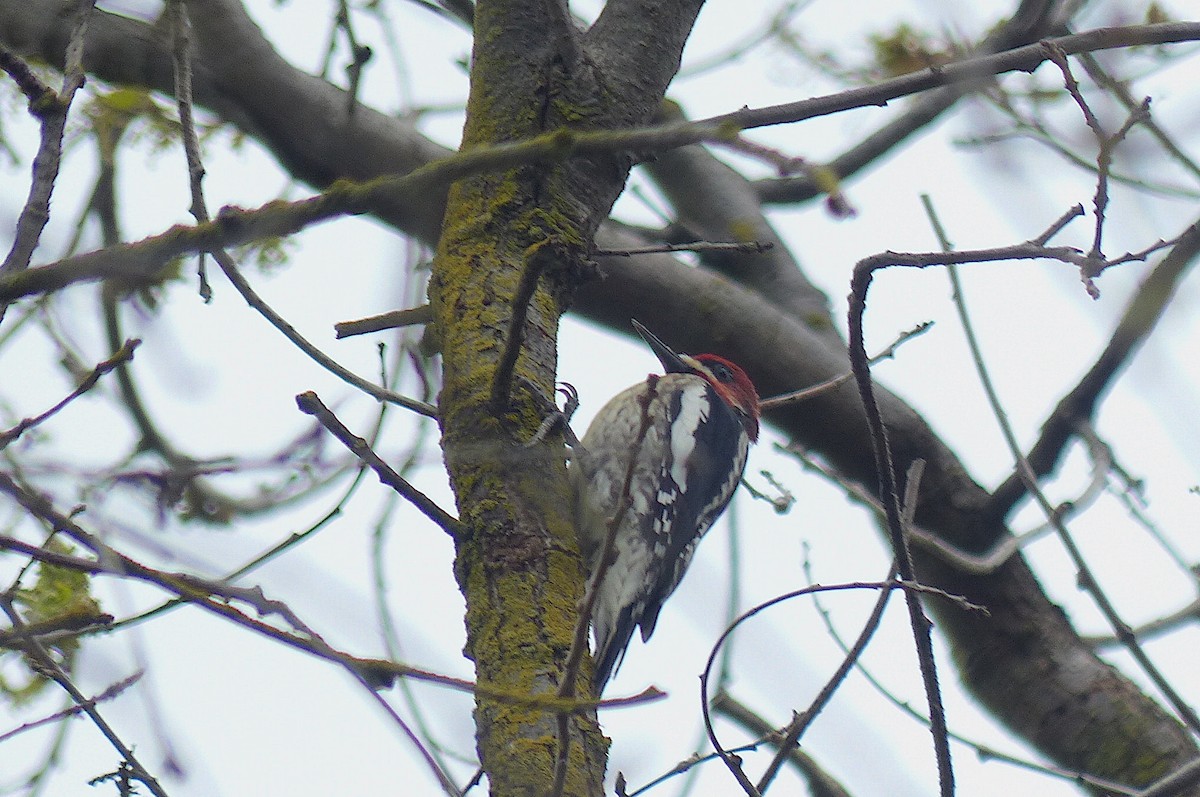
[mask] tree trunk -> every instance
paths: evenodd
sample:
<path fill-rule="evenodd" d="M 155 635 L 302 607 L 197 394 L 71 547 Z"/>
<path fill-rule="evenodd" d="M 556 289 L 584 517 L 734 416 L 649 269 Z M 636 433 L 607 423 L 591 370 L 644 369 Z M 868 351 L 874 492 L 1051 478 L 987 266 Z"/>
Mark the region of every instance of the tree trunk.
<path fill-rule="evenodd" d="M 464 531 L 458 542 L 456 572 L 467 606 L 467 655 L 473 659 L 482 690 L 476 701 L 477 748 L 494 795 L 542 795 L 550 793 L 560 741 L 555 713 L 491 696 L 494 689 L 513 696 L 557 694 L 578 617 L 584 577 L 573 527 L 561 440 L 527 449 L 545 414 L 535 394 L 554 396 L 557 326 L 576 285 L 592 272 L 585 266 L 594 233 L 622 189 L 634 159 L 621 152 L 558 164 L 537 164 L 460 181 L 450 191 L 429 292 L 445 371 L 439 404 L 443 448 Z M 612 128 L 646 123 L 661 103 L 699 3 L 627 3 L 629 17 L 601 19 L 585 38 L 574 26 L 565 2 L 480 2 L 475 11 L 475 41 L 463 149 L 529 138 L 551 130 Z M 570 715 L 569 763 L 563 794 L 602 795 L 607 746 L 592 711 Z M 627 25 L 663 13 L 671 22 L 640 31 L 656 42 L 653 62 L 632 62 L 612 55 L 629 44 Z M 579 669 L 574 695 L 590 695 L 590 669 Z"/>

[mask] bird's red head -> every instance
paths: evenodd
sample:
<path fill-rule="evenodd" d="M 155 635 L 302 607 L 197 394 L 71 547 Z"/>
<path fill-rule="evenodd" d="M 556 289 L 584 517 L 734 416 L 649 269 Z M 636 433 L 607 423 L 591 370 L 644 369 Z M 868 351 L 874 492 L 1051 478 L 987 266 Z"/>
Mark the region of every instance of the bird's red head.
<path fill-rule="evenodd" d="M 712 354 L 700 354 L 693 357 L 685 355 L 680 356 L 681 360 L 691 366 L 691 370 L 706 379 L 723 399 L 741 415 L 748 435 L 752 441 L 757 441 L 759 426 L 760 409 L 758 393 L 748 375 L 738 366 L 725 358 Z"/>
<path fill-rule="evenodd" d="M 701 354 L 693 356 L 676 353 L 639 322 L 634 320 L 634 327 L 659 358 L 668 373 L 693 373 L 708 381 L 721 398 L 738 413 L 749 438 L 753 441 L 757 441 L 760 413 L 759 396 L 752 382 L 744 370 L 729 360 L 714 354 Z"/>

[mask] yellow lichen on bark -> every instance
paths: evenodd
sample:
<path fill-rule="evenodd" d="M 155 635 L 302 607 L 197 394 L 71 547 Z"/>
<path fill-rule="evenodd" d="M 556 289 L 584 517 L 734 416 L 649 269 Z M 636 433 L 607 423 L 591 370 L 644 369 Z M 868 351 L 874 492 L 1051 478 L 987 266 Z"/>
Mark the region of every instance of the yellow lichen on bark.
<path fill-rule="evenodd" d="M 475 663 L 477 680 L 489 690 L 476 698 L 477 747 L 492 795 L 545 795 L 551 792 L 561 745 L 559 713 L 505 696 L 559 694 L 576 627 L 584 582 L 571 511 L 561 436 L 526 448 L 546 415 L 545 398 L 555 395 L 557 325 L 586 261 L 592 234 L 618 193 L 628 171 L 620 158 L 567 159 L 576 135 L 568 126 L 590 127 L 583 107 L 595 101 L 593 76 L 577 57 L 574 28 L 562 5 L 533 2 L 481 2 L 476 4 L 470 90 L 462 149 L 467 151 L 505 142 L 528 141 L 547 134 L 562 157 L 463 179 L 450 190 L 430 286 L 430 299 L 443 361 L 443 388 L 439 399 L 442 445 L 464 532 L 457 538 L 456 574 L 466 602 L 467 654 Z M 566 714 L 570 740 L 563 795 L 602 795 L 607 745 L 592 709 Z M 573 695 L 590 695 L 590 670 L 585 664 L 574 674 Z M 514 362 L 506 357 L 515 326 L 520 351 Z"/>
<path fill-rule="evenodd" d="M 525 272 L 543 252 L 579 247 L 570 234 L 571 224 L 534 199 L 545 179 L 529 168 L 471 178 L 452 189 L 429 292 L 443 354 L 443 387 L 439 402 L 444 452 L 465 533 L 460 537 L 456 569 L 467 606 L 467 655 L 475 661 L 478 682 L 511 694 L 556 694 L 575 627 L 583 577 L 572 521 L 562 449 L 548 444 L 525 448 L 544 416 L 530 392 L 553 395 L 556 363 L 554 345 L 561 305 L 551 279 L 542 279 L 529 302 L 525 337 L 506 405 L 498 407 L 492 400 L 495 373 L 506 346 L 519 285 Z M 480 697 L 476 709 L 479 751 L 493 794 L 545 794 L 552 782 L 558 742 L 556 714 L 528 704 Z M 573 744 L 564 795 L 596 794 L 602 782 L 604 743 L 592 712 L 571 716 Z M 587 695 L 587 681 L 582 672 L 575 693 Z"/>

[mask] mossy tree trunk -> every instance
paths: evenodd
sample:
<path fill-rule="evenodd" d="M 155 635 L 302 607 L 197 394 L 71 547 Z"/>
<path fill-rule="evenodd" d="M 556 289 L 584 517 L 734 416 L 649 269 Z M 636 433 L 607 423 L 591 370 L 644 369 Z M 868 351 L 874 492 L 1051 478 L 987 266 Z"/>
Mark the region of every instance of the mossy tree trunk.
<path fill-rule="evenodd" d="M 439 404 L 445 455 L 464 531 L 458 541 L 456 571 L 467 606 L 467 655 L 474 659 L 479 683 L 508 694 L 556 694 L 577 620 L 583 573 L 570 515 L 563 448 L 552 442 L 527 449 L 545 413 L 535 394 L 554 395 L 558 320 L 587 269 L 592 236 L 622 189 L 634 157 L 616 151 L 606 156 L 527 166 L 461 181 L 450 192 L 430 290 L 444 366 L 444 382 Z M 700 3 L 613 2 L 586 34 L 575 27 L 564 1 L 479 2 L 463 149 L 524 139 L 555 129 L 612 129 L 647 123 L 659 107 Z M 476 707 L 478 751 L 493 794 L 544 795 L 551 787 L 558 740 L 556 716 L 544 709 L 480 695 Z M 601 794 L 607 745 L 591 712 L 572 715 L 569 767 L 564 794 Z M 511 347 L 520 348 L 511 379 L 497 375 Z M 587 695 L 587 667 L 579 672 L 575 693 Z"/>

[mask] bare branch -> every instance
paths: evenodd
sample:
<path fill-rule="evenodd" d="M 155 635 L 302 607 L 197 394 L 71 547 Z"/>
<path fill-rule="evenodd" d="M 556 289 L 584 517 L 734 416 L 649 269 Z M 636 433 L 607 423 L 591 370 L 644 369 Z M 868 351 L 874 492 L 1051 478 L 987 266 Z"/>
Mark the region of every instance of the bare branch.
<path fill-rule="evenodd" d="M 361 319 L 336 323 L 334 326 L 336 339 L 408 326 L 429 324 L 433 317 L 431 305 L 425 304 L 420 306 L 403 310 L 392 311 Z"/>
<path fill-rule="evenodd" d="M 1003 752 L 979 743 L 961 735 L 950 732 L 951 739 L 970 748 L 983 760 L 996 760 L 1031 771 L 1051 776 L 1089 788 L 1119 795 L 1133 795 L 1133 790 L 1122 784 L 1082 772 L 1055 766 L 1048 766 Z M 909 703 L 891 692 L 874 674 L 858 660 L 854 667 L 880 695 L 896 708 L 924 725 L 929 725 L 929 718 L 915 710 Z M 845 654 L 853 650 L 842 638 L 833 623 L 827 608 L 822 604 L 819 594 L 814 594 L 813 599 L 819 614 L 832 639 Z"/>
<path fill-rule="evenodd" d="M 795 122 L 861 107 L 881 106 L 892 100 L 938 87 L 974 83 L 992 76 L 1015 71 L 1031 72 L 1050 58 L 1044 45 L 1037 43 L 998 53 L 937 66 L 869 86 L 800 101 L 757 109 L 746 109 L 700 121 L 698 125 L 724 122 L 745 129 Z M 1166 44 L 1200 39 L 1200 22 L 1179 22 L 1137 26 L 1102 28 L 1046 40 L 1068 55 L 1149 44 Z"/>
<path fill-rule="evenodd" d="M 857 582 L 829 585 L 815 585 L 788 592 L 761 603 L 742 613 L 722 633 L 712 647 L 701 677 L 701 709 L 709 739 L 717 753 L 730 769 L 741 786 L 750 797 L 761 797 L 758 787 L 751 783 L 742 768 L 739 760 L 723 747 L 715 733 L 712 721 L 708 693 L 708 684 L 719 652 L 727 639 L 739 625 L 766 610 L 781 603 L 803 596 L 826 592 L 868 589 L 888 591 L 899 589 L 909 592 L 935 595 L 968 610 L 987 613 L 986 608 L 970 602 L 960 596 L 952 595 L 940 589 L 911 581 L 890 579 L 882 582 Z"/>
<path fill-rule="evenodd" d="M 804 401 L 834 389 L 853 379 L 853 373 L 848 371 L 843 374 L 815 385 L 795 391 L 764 399 L 759 403 L 764 412 L 796 402 Z M 893 359 L 899 347 L 908 341 L 923 334 L 933 326 L 933 322 L 925 322 L 899 335 L 890 345 L 869 359 L 872 365 L 887 359 Z"/>
<path fill-rule="evenodd" d="M 87 699 L 81 704 L 76 704 L 35 721 L 26 723 L 5 733 L 0 734 L 0 744 L 22 733 L 44 725 L 54 723 L 75 716 L 84 711 L 84 706 L 93 706 L 112 699 L 118 696 L 141 679 L 144 673 L 139 671 L 111 685 L 93 697 Z"/>
<path fill-rule="evenodd" d="M 867 292 L 875 270 L 893 265 L 930 265 L 924 257 L 893 256 L 894 252 L 860 260 L 855 268 L 850 299 L 850 348 L 852 364 L 871 428 L 884 503 L 893 544 L 908 555 L 907 540 L 900 522 L 898 502 L 895 495 L 892 458 L 882 420 L 876 401 L 863 341 L 863 317 L 865 313 Z M 1200 730 L 1200 718 L 1166 680 L 1144 652 L 1129 628 L 1122 620 L 1088 569 L 1080 552 L 1055 512 L 1037 486 L 1036 479 L 1001 410 L 984 371 L 981 376 L 1003 433 L 1027 490 L 1039 504 L 1044 514 L 1054 525 L 1064 546 L 1078 571 L 1081 583 L 1093 596 L 1098 606 L 1140 666 L 1163 693 L 1186 724 L 1194 730 Z M 931 728 L 936 739 L 946 739 L 945 721 L 934 708 L 931 695 Z M 1031 247 L 1047 252 L 1053 250 L 1028 242 L 1013 249 Z M 982 366 L 977 347 L 973 347 L 977 369 Z M 926 689 L 936 688 L 926 671 Z M 974 261 L 953 259 L 945 261 L 945 265 Z M 924 634 L 917 633 L 919 646 L 927 633 L 927 625 Z M 900 574 L 904 577 L 905 565 L 900 561 Z M 919 627 L 914 613 L 914 631 Z M 955 253 L 942 253 L 948 258 Z M 923 654 L 921 659 L 924 669 L 925 659 Z"/>
<path fill-rule="evenodd" d="M 96 365 L 72 392 L 52 407 L 35 417 L 25 419 L 9 429 L 0 432 L 0 450 L 4 449 L 27 431 L 48 420 L 77 398 L 92 389 L 98 383 L 99 379 L 119 366 L 132 360 L 135 349 L 141 344 L 140 339 L 125 340 L 124 345 L 109 358 Z"/>
<path fill-rule="evenodd" d="M 1044 44 L 1050 59 L 1059 69 L 1063 76 L 1065 88 L 1080 109 L 1087 125 L 1097 140 L 1098 152 L 1096 163 L 1097 184 L 1094 197 L 1095 223 L 1092 250 L 1088 253 L 1092 258 L 1103 259 L 1102 240 L 1108 202 L 1108 186 L 1114 150 L 1134 126 L 1149 119 L 1149 98 L 1145 98 L 1141 104 L 1131 109 L 1126 121 L 1118 131 L 1111 135 L 1107 133 L 1085 99 L 1071 70 L 1065 53 L 1050 41 Z"/>
<path fill-rule="evenodd" d="M 747 706 L 735 699 L 727 692 L 716 693 L 712 701 L 712 710 L 718 714 L 728 718 L 772 744 L 778 750 L 776 760 L 785 760 L 793 765 L 804 777 L 809 793 L 813 797 L 851 797 L 851 793 L 811 757 L 785 735 L 781 738 L 780 733 Z M 769 778 L 765 775 L 759 784 L 760 792 L 765 791 L 763 780 L 769 783 Z M 888 595 L 891 591 L 883 591 L 880 596 Z"/>
<path fill-rule="evenodd" d="M 748 254 L 760 254 L 770 250 L 776 245 L 772 242 L 728 242 L 698 241 L 685 244 L 663 244 L 659 245 L 620 250 L 594 249 L 590 254 L 595 257 L 630 257 L 635 255 L 666 252 L 732 252 Z"/>
<path fill-rule="evenodd" d="M 191 27 L 186 4 L 183 0 L 169 2 L 166 11 L 172 28 L 175 83 L 175 94 L 180 121 L 182 141 L 188 169 L 191 203 L 189 210 L 198 223 L 210 221 L 202 184 L 205 171 L 201 159 L 199 143 L 194 122 L 192 91 L 192 50 Z M 199 256 L 198 273 L 200 295 L 206 303 L 211 302 L 212 294 L 205 266 L 205 253 L 201 252 Z"/>
<path fill-rule="evenodd" d="M 1041 435 L 1026 457 L 1033 475 L 1039 479 L 1054 470 L 1073 435 L 1077 420 L 1091 420 L 1097 403 L 1155 327 L 1172 299 L 1177 284 L 1191 267 L 1200 251 L 1200 221 L 1196 221 L 1177 238 L 1170 250 L 1148 275 L 1130 301 L 1108 343 L 1089 371 L 1059 403 L 1043 425 Z M 1014 472 L 993 492 L 989 512 L 996 518 L 1005 517 L 1026 493 L 1026 488 L 1020 475 Z"/>
<path fill-rule="evenodd" d="M 415 488 L 376 454 L 364 438 L 355 436 L 323 403 L 315 392 L 309 391 L 296 396 L 297 404 L 301 411 L 314 417 L 358 458 L 375 472 L 381 482 L 390 487 L 408 500 L 425 515 L 453 538 L 460 533 L 459 523 L 424 494 Z"/>
<path fill-rule="evenodd" d="M 396 404 L 428 417 L 437 417 L 437 409 L 430 404 L 410 398 L 358 376 L 324 353 L 300 334 L 298 330 L 263 301 L 253 289 L 232 260 L 222 248 L 212 250 L 214 258 L 226 276 L 251 307 L 257 311 L 269 322 L 304 353 L 324 368 L 348 383 L 378 400 Z"/>
<path fill-rule="evenodd" d="M 908 103 L 901 114 L 871 133 L 824 165 L 823 169 L 844 180 L 860 172 L 937 119 L 975 88 L 970 84 L 958 84 L 925 93 Z M 966 57 L 973 58 L 1010 50 L 1015 47 L 1029 44 L 1054 32 L 1055 28 L 1068 20 L 1058 18 L 1061 13 L 1061 4 L 1047 0 L 1021 0 L 1011 17 L 991 31 Z M 801 202 L 826 193 L 827 189 L 819 174 L 794 178 L 764 180 L 757 183 L 756 188 L 764 202 Z"/>
<path fill-rule="evenodd" d="M 96 699 L 86 698 L 36 636 L 25 636 L 24 650 L 41 672 L 54 681 L 67 693 L 78 708 L 90 718 L 92 722 L 121 756 L 125 765 L 130 769 L 133 778 L 145 784 L 156 797 L 166 797 L 166 792 L 154 777 L 140 762 L 134 753 L 99 712 Z M 10 619 L 15 633 L 22 634 L 27 626 L 7 594 L 0 597 L 0 607 Z"/>
<path fill-rule="evenodd" d="M 30 101 L 30 111 L 39 119 L 41 126 L 40 146 L 33 162 L 29 195 L 19 217 L 12 246 L 0 269 L 0 275 L 8 275 L 26 269 L 49 219 L 50 201 L 61 163 L 63 139 L 68 113 L 76 92 L 84 83 L 83 52 L 84 40 L 94 0 L 75 0 L 72 15 L 71 34 L 67 45 L 63 82 L 58 93 L 31 80 L 31 71 L 6 49 L 2 65 L 6 72 L 13 75 Z M 0 320 L 7 304 L 0 299 Z"/>
<path fill-rule="evenodd" d="M 506 690 L 482 683 L 477 683 L 388 660 L 361 657 L 333 648 L 302 621 L 284 602 L 268 598 L 259 587 L 239 587 L 189 574 L 163 571 L 142 564 L 108 546 L 96 544 L 101 553 L 95 560 L 64 554 L 0 534 L 0 550 L 13 551 L 56 566 L 88 573 L 131 578 L 154 585 L 216 615 L 292 648 L 339 665 L 360 677 L 373 691 L 386 687 L 397 677 L 409 678 L 515 705 L 531 706 L 550 712 L 582 713 L 594 710 L 597 706 L 620 708 L 638 705 L 662 698 L 664 693 L 650 688 L 635 696 L 600 701 L 590 698 L 563 699 L 558 696 Z M 35 508 L 47 522 L 59 521 L 55 527 L 69 532 L 72 537 L 96 539 L 59 512 L 41 505 L 47 502 L 24 491 L 0 472 L 0 489 Z M 258 615 L 279 615 L 301 633 L 293 633 L 249 615 L 230 605 L 232 601 L 248 604 Z"/>

